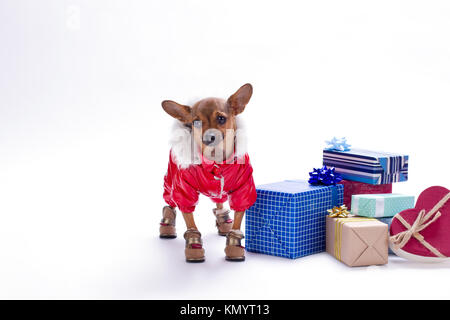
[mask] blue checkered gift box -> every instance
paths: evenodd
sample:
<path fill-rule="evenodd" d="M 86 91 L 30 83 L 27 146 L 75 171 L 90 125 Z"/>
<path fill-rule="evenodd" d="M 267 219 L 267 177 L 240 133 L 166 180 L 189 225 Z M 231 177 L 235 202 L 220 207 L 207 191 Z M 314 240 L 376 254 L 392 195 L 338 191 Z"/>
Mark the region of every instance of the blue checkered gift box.
<path fill-rule="evenodd" d="M 251 252 L 261 253 L 289 258 L 293 259 L 324 251 L 326 231 L 325 226 L 325 218 L 327 214 L 327 210 L 343 204 L 343 185 L 329 186 L 312 186 L 308 182 L 299 180 L 289 180 L 281 182 L 257 186 L 257 199 L 254 205 L 247 210 L 245 228 L 246 228 L 245 241 L 246 249 Z"/>

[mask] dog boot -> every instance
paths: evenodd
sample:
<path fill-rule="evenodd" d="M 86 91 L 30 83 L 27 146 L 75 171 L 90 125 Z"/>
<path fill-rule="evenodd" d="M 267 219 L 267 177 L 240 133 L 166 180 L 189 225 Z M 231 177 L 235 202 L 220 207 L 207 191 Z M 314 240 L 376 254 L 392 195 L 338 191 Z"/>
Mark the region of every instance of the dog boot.
<path fill-rule="evenodd" d="M 222 236 L 226 236 L 230 231 L 232 227 L 232 223 L 233 221 L 230 217 L 229 215 L 230 211 L 226 209 L 220 209 L 216 208 L 212 210 L 216 218 L 216 226 L 218 230 L 218 234 Z"/>
<path fill-rule="evenodd" d="M 205 255 L 204 257 L 205 251 L 202 245 L 201 233 L 195 229 L 189 229 L 184 233 L 184 237 L 186 241 L 185 254 L 187 262 L 201 262 L 205 261 Z"/>
<path fill-rule="evenodd" d="M 173 208 L 169 206 L 165 206 L 163 209 L 163 217 L 160 223 L 160 238 L 168 238 L 166 239 L 176 238 L 176 230 L 175 226 L 176 212 L 175 208 Z"/>
<path fill-rule="evenodd" d="M 245 252 L 244 248 L 241 244 L 241 240 L 244 239 L 244 235 L 242 231 L 238 230 L 232 230 L 227 234 L 226 241 L 226 249 L 225 247 L 226 260 L 231 261 L 244 261 L 245 259 Z"/>

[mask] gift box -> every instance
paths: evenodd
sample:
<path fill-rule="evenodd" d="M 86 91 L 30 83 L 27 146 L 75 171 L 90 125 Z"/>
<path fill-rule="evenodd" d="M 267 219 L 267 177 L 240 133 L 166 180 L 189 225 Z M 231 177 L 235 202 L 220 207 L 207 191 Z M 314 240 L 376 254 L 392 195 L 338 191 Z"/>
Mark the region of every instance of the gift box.
<path fill-rule="evenodd" d="M 421 262 L 439 262 L 448 261 L 450 256 L 450 190 L 441 186 L 434 186 L 428 188 L 421 192 L 414 207 L 400 212 L 393 217 L 390 227 L 390 246 L 392 250 L 397 255 L 410 260 Z"/>
<path fill-rule="evenodd" d="M 351 208 L 352 195 L 361 194 L 379 194 L 392 193 L 392 184 L 384 184 L 376 185 L 348 180 L 342 180 L 340 183 L 344 185 L 344 203 L 350 211 Z"/>
<path fill-rule="evenodd" d="M 393 217 L 382 217 L 380 218 L 375 218 L 379 221 L 388 225 L 388 231 L 392 222 Z M 395 255 L 395 254 L 389 247 L 388 249 L 388 254 L 391 255 Z"/>
<path fill-rule="evenodd" d="M 358 266 L 381 265 L 388 263 L 388 226 L 384 223 L 372 218 L 355 217 L 337 218 L 326 217 L 326 251 L 344 263 L 349 266 Z"/>
<path fill-rule="evenodd" d="M 375 185 L 382 184 L 389 184 L 395 182 L 407 181 L 408 177 L 408 155 L 394 154 L 392 153 L 380 152 L 358 149 L 352 149 L 347 151 L 327 150 L 323 150 L 323 164 L 330 167 L 335 167 L 335 171 L 341 175 L 343 179 L 361 182 Z"/>
<path fill-rule="evenodd" d="M 388 229 L 389 228 L 392 221 L 393 217 L 382 217 L 378 218 L 375 218 L 379 221 L 388 225 Z"/>
<path fill-rule="evenodd" d="M 254 205 L 247 210 L 245 225 L 246 235 L 245 246 L 247 251 L 289 258 L 293 259 L 325 251 L 325 218 L 327 214 L 327 210 L 335 206 L 342 205 L 343 197 L 343 185 L 327 186 L 313 186 L 305 181 L 297 180 L 289 180 L 276 183 L 261 185 L 256 188 L 257 194 L 257 199 Z"/>
<path fill-rule="evenodd" d="M 414 196 L 410 196 L 398 194 L 368 194 L 364 195 L 352 195 L 352 214 L 359 216 L 370 217 L 391 217 L 404 210 L 413 208 L 415 200 Z"/>

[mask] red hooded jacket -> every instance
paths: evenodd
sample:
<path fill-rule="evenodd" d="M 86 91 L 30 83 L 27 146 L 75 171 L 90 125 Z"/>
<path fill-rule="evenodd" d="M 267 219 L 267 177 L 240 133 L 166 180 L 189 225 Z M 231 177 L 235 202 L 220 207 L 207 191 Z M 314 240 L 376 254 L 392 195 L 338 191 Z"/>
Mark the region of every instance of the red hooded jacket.
<path fill-rule="evenodd" d="M 170 152 L 169 163 L 167 172 L 164 178 L 164 192 L 163 196 L 167 204 L 173 207 L 178 207 L 181 212 L 189 213 L 193 212 L 198 202 L 198 198 L 200 193 L 207 196 L 217 203 L 222 203 L 228 200 L 231 209 L 237 211 L 244 211 L 253 205 L 256 200 L 256 190 L 252 174 L 253 170 L 249 158 L 248 153 L 238 160 L 235 156 L 233 163 L 226 163 L 218 164 L 203 157 L 201 164 L 193 164 L 184 169 L 178 166 Z"/>

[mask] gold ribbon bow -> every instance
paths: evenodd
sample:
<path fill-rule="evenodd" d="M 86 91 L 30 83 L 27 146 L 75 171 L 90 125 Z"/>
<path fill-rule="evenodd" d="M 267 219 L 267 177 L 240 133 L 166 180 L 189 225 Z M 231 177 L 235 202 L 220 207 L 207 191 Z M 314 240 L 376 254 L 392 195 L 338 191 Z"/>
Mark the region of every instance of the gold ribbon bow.
<path fill-rule="evenodd" d="M 425 229 L 432 223 L 438 219 L 442 214 L 438 211 L 450 198 L 450 193 L 447 193 L 427 214 L 425 209 L 421 210 L 418 215 L 412 226 L 398 213 L 394 218 L 399 220 L 403 225 L 406 229 L 406 230 L 395 235 L 390 237 L 390 241 L 393 245 L 395 249 L 400 249 L 413 237 L 417 239 L 420 243 L 438 257 L 443 258 L 447 257 L 441 253 L 435 248 L 425 240 L 425 239 L 419 232 Z"/>
<path fill-rule="evenodd" d="M 329 217 L 334 218 L 347 218 L 350 213 L 345 205 L 341 205 L 343 206 L 337 206 L 331 209 L 327 210 L 328 214 L 329 212 Z"/>

